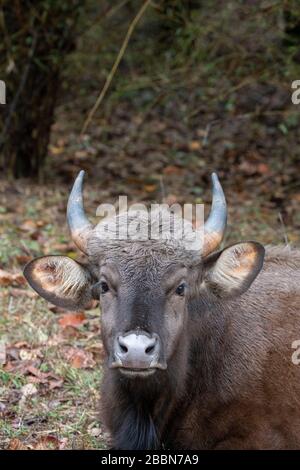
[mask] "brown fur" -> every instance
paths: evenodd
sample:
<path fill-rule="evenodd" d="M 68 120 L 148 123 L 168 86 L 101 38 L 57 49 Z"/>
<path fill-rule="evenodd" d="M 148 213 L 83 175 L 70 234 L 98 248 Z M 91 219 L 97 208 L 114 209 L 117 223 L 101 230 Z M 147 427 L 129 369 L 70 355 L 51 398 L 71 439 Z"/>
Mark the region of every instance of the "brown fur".
<path fill-rule="evenodd" d="M 106 367 L 102 388 L 102 400 L 103 420 L 113 436 L 113 445 L 122 448 L 138 448 L 139 442 L 137 434 L 150 433 L 150 448 L 201 449 L 289 449 L 300 448 L 300 367 L 292 363 L 292 342 L 300 338 L 300 251 L 284 248 L 267 248 L 264 267 L 251 286 L 243 295 L 232 300 L 220 300 L 206 289 L 191 294 L 188 319 L 183 332 L 168 366 L 168 374 L 158 372 L 156 377 L 150 383 L 141 379 L 132 381 L 120 377 Z"/>
<path fill-rule="evenodd" d="M 101 305 L 102 338 L 106 355 L 101 397 L 102 419 L 112 438 L 112 447 L 123 449 L 300 449 L 300 366 L 292 362 L 293 342 L 300 339 L 300 251 L 285 247 L 267 247 L 263 268 L 263 248 L 255 242 L 240 243 L 203 259 L 199 258 L 199 254 L 188 252 L 176 243 L 155 241 L 137 242 L 115 240 L 107 244 L 95 237 L 89 241 L 90 263 L 85 267 L 68 258 L 56 256 L 35 259 L 26 266 L 24 274 L 34 289 L 49 301 L 67 308 L 82 308 L 91 298 L 104 275 L 111 287 L 105 295 L 100 295 Z M 115 338 L 118 332 L 134 331 L 138 329 L 158 334 L 161 340 L 163 360 L 167 363 L 167 370 L 158 370 L 147 378 L 140 377 L 131 378 L 110 367 L 113 359 Z M 176 295 L 176 288 L 182 281 L 183 276 L 188 287 L 185 297 Z"/>

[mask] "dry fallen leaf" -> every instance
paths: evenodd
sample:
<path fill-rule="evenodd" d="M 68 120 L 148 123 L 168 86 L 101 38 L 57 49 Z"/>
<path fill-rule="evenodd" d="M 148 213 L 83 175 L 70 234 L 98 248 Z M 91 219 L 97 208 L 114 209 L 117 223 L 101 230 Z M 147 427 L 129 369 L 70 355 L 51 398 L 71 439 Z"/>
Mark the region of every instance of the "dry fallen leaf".
<path fill-rule="evenodd" d="M 62 154 L 65 150 L 64 147 L 52 146 L 54 145 L 50 146 L 50 151 L 52 155 L 58 155 Z"/>
<path fill-rule="evenodd" d="M 101 434 L 101 429 L 97 427 L 92 427 L 94 428 L 88 429 L 88 434 L 93 437 L 99 437 Z"/>
<path fill-rule="evenodd" d="M 82 349 L 77 348 L 73 347 L 68 347 L 64 348 L 64 356 L 71 366 L 75 368 L 90 368 L 94 367 L 96 363 L 94 359 L 93 358 L 93 354 Z"/>
<path fill-rule="evenodd" d="M 21 254 L 23 255 L 17 255 L 16 258 L 17 262 L 21 265 L 24 265 L 31 260 L 31 257 L 29 255 L 25 255 Z"/>
<path fill-rule="evenodd" d="M 23 273 L 15 273 L 17 274 L 13 274 L 13 283 L 19 285 L 27 285 L 27 282 L 25 278 L 22 274 Z"/>
<path fill-rule="evenodd" d="M 4 415 L 7 409 L 7 405 L 4 403 L 3 404 L 0 400 L 0 418 L 2 414 L 3 415 Z"/>
<path fill-rule="evenodd" d="M 22 231 L 27 232 L 31 232 L 36 230 L 37 228 L 37 224 L 34 220 L 28 219 L 30 220 L 25 220 L 19 227 Z"/>
<path fill-rule="evenodd" d="M 37 387 L 33 384 L 32 383 L 28 383 L 21 387 L 21 397 L 19 401 L 19 406 L 20 408 L 24 407 L 26 401 L 28 397 L 35 395 L 38 391 Z"/>
<path fill-rule="evenodd" d="M 75 312 L 77 313 L 71 312 L 73 313 L 68 313 L 66 314 L 58 320 L 58 323 L 63 327 L 72 326 L 76 326 L 80 325 L 84 322 L 86 318 L 84 313 L 82 312 Z"/>
<path fill-rule="evenodd" d="M 63 383 L 63 379 L 51 371 L 46 373 L 41 371 L 31 363 L 28 363 L 24 372 L 23 370 L 24 375 L 27 375 L 27 379 L 29 384 L 41 384 L 47 387 L 47 385 L 50 390 L 61 387 Z"/>
<path fill-rule="evenodd" d="M 67 326 L 62 328 L 61 337 L 68 340 L 72 340 L 76 338 L 79 338 L 85 335 L 84 334 L 79 331 L 77 326 Z"/>
<path fill-rule="evenodd" d="M 12 439 L 11 439 L 8 445 L 8 450 L 26 450 L 29 448 L 23 444 L 19 439 L 15 438 L 14 438 Z"/>
<path fill-rule="evenodd" d="M 58 380 L 50 380 L 49 383 L 49 390 L 52 390 L 57 388 L 61 388 L 64 382 L 64 380 L 62 379 Z"/>
<path fill-rule="evenodd" d="M 22 398 L 23 397 L 27 398 L 26 397 L 36 394 L 38 390 L 37 389 L 34 384 L 28 383 L 21 387 Z"/>
<path fill-rule="evenodd" d="M 183 170 L 182 168 L 174 165 L 168 165 L 163 169 L 163 173 L 166 175 L 170 175 L 174 174 L 177 175 L 182 174 Z"/>
<path fill-rule="evenodd" d="M 21 360 L 26 361 L 30 361 L 38 359 L 43 357 L 43 355 L 40 349 L 38 348 L 34 349 L 26 348 L 28 349 L 22 348 L 21 348 L 19 352 L 19 356 Z"/>
<path fill-rule="evenodd" d="M 97 359 L 103 360 L 105 356 L 104 350 L 103 343 L 99 341 L 100 342 L 96 342 L 90 346 L 87 347 L 88 351 L 93 353 L 93 357 Z"/>
<path fill-rule="evenodd" d="M 27 290 L 19 288 L 11 288 L 9 292 L 10 295 L 15 298 L 22 297 L 22 296 L 25 297 L 32 299 L 37 298 L 38 296 L 38 294 L 32 290 Z"/>
<path fill-rule="evenodd" d="M 201 145 L 202 146 L 200 141 L 192 141 L 188 143 L 189 150 L 193 151 L 201 149 Z"/>
<path fill-rule="evenodd" d="M 148 185 L 144 185 L 144 189 L 147 193 L 151 193 L 156 191 L 157 187 L 155 184 L 146 184 Z"/>
<path fill-rule="evenodd" d="M 270 168 L 267 164 L 263 163 L 259 163 L 257 166 L 257 170 L 260 174 L 265 175 L 270 174 L 271 172 Z"/>
<path fill-rule="evenodd" d="M 20 342 L 16 342 L 14 345 L 14 347 L 19 349 L 22 348 L 30 348 L 30 344 L 28 342 L 24 341 L 18 341 Z"/>
<path fill-rule="evenodd" d="M 59 450 L 60 448 L 60 442 L 56 437 L 52 436 L 42 436 L 33 447 L 33 450 Z"/>
<path fill-rule="evenodd" d="M 46 383 L 48 378 L 49 374 L 41 372 L 41 371 L 32 365 L 31 365 L 27 367 L 27 372 L 35 377 L 38 380 L 34 383 Z"/>
<path fill-rule="evenodd" d="M 4 365 L 6 362 L 6 345 L 2 340 L 0 343 L 0 365 Z"/>
<path fill-rule="evenodd" d="M 6 271 L 2 270 L 0 270 L 0 286 L 5 287 L 9 286 L 12 284 L 13 280 L 13 275 L 10 273 Z"/>
<path fill-rule="evenodd" d="M 0 269 L 0 286 L 5 287 L 7 287 L 13 285 L 23 285 L 27 284 L 25 279 L 21 273 L 18 273 L 14 274 L 4 270 Z"/>

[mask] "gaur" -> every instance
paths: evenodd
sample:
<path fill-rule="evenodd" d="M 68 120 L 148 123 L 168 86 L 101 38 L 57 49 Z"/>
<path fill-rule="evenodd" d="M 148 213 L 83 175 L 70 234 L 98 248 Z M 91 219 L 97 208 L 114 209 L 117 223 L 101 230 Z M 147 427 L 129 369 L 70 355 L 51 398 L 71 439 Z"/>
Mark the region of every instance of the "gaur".
<path fill-rule="evenodd" d="M 111 447 L 118 449 L 300 449 L 300 367 L 292 362 L 292 343 L 300 337 L 300 251 L 286 247 L 265 247 L 254 241 L 241 242 L 219 250 L 226 226 L 227 210 L 223 190 L 215 173 L 212 177 L 213 193 L 211 212 L 204 226 L 204 237 L 201 251 L 189 250 L 180 240 L 167 237 L 161 240 L 102 239 L 95 227 L 88 221 L 83 208 L 82 188 L 84 172 L 80 172 L 74 184 L 67 207 L 67 218 L 72 237 L 78 248 L 87 255 L 87 263 L 81 264 L 65 256 L 46 256 L 33 260 L 25 267 L 24 274 L 30 285 L 43 297 L 54 304 L 69 309 L 82 309 L 94 298 L 100 299 L 102 339 L 105 353 L 101 398 L 102 421 L 111 436 Z M 123 213 L 117 215 L 119 224 L 125 223 Z M 130 219 L 145 217 L 138 210 Z"/>

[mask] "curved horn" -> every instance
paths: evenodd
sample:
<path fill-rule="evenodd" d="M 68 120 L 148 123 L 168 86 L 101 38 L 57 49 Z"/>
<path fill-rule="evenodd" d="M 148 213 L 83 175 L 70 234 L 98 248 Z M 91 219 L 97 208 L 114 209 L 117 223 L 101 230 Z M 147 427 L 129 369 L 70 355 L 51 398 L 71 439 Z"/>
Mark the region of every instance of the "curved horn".
<path fill-rule="evenodd" d="M 93 229 L 92 224 L 88 220 L 85 214 L 83 204 L 83 196 L 82 194 L 83 180 L 85 172 L 82 169 L 79 173 L 75 181 L 71 192 L 69 198 L 67 208 L 67 220 L 71 234 L 73 240 L 79 249 L 87 255 L 87 245 L 88 237 Z"/>
<path fill-rule="evenodd" d="M 203 250 L 202 255 L 206 256 L 214 251 L 220 244 L 223 238 L 225 232 L 227 220 L 227 208 L 225 196 L 223 190 L 216 173 L 213 173 L 211 177 L 212 181 L 212 205 L 210 213 L 206 222 L 204 226 L 204 237 Z"/>

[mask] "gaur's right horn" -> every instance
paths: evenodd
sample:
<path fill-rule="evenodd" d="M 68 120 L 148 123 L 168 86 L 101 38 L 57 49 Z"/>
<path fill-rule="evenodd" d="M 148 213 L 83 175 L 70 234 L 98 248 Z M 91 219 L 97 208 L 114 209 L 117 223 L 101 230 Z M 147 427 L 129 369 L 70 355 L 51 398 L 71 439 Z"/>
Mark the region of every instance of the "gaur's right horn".
<path fill-rule="evenodd" d="M 82 169 L 79 173 L 75 181 L 71 192 L 69 198 L 67 208 L 67 220 L 70 230 L 72 238 L 75 243 L 80 250 L 86 254 L 87 254 L 87 245 L 88 239 L 90 235 L 93 230 L 93 226 L 86 217 L 83 205 L 83 197 L 82 192 L 83 180 L 85 172 Z"/>

